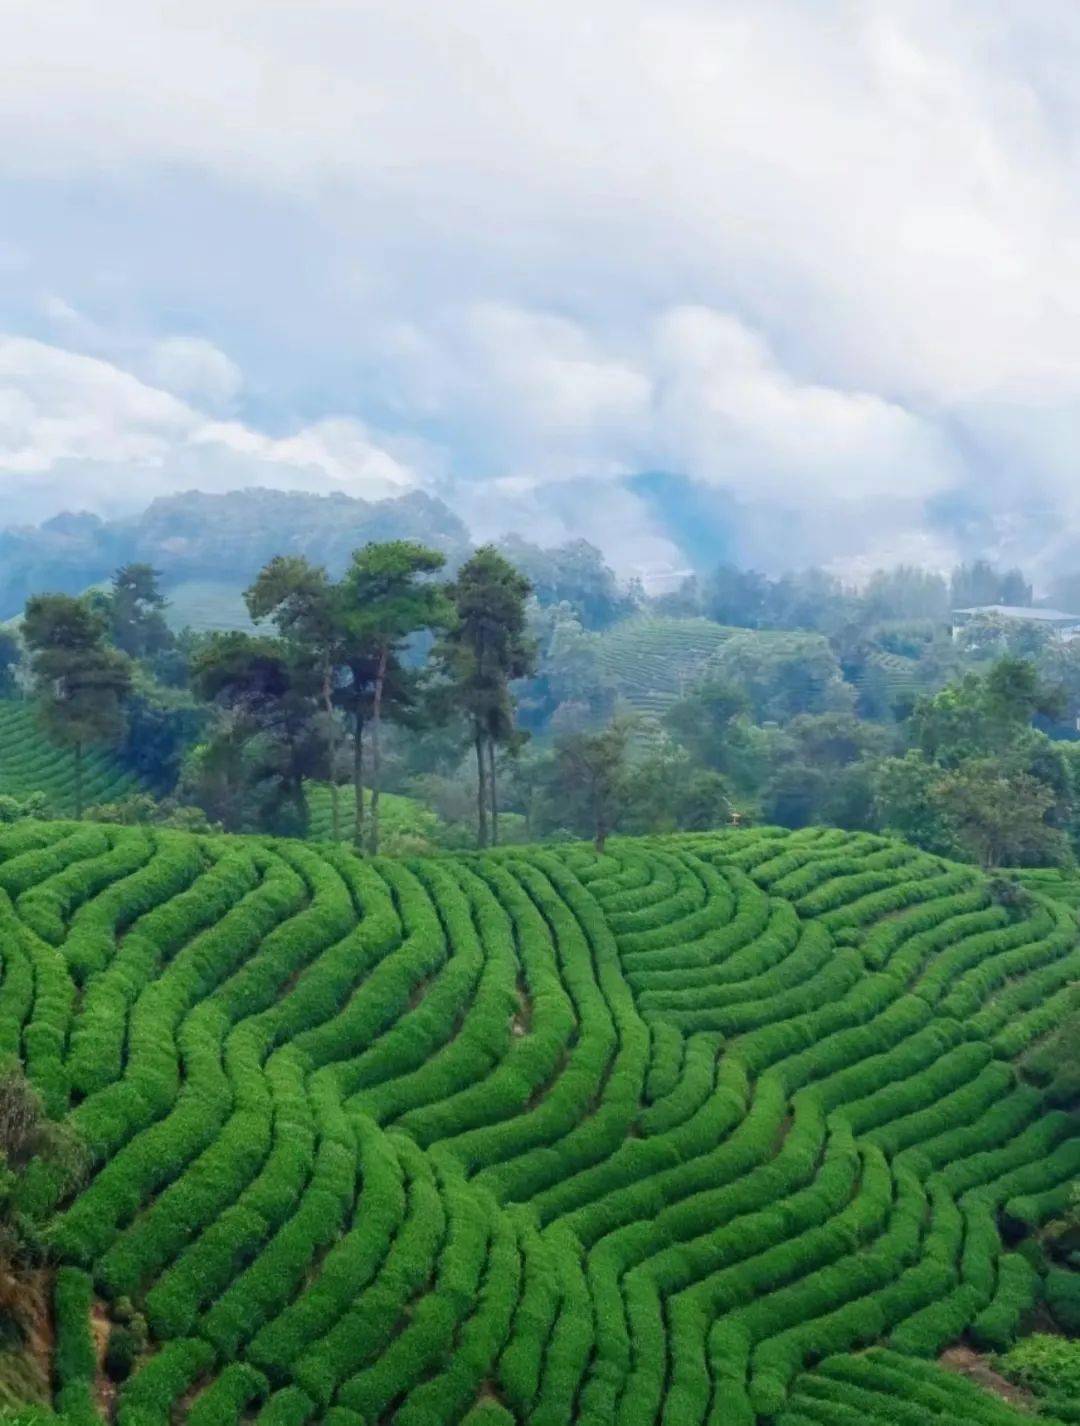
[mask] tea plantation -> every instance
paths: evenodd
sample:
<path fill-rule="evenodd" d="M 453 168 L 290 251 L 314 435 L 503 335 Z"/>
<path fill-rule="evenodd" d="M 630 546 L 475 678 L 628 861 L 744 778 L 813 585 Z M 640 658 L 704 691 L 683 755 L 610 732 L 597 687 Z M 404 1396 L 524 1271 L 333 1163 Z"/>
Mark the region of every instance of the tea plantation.
<path fill-rule="evenodd" d="M 0 794 L 20 798 L 39 792 L 44 793 L 53 814 L 70 816 L 75 810 L 75 754 L 49 742 L 38 728 L 33 705 L 28 702 L 0 699 Z M 94 748 L 84 755 L 84 795 L 87 804 L 113 801 L 144 789 L 139 777 L 123 767 L 110 751 Z"/>
<path fill-rule="evenodd" d="M 1016 1425 L 1032 1418 L 935 1362 L 957 1339 L 1004 1348 L 1036 1313 L 1047 1324 L 1045 1262 L 1029 1249 L 1035 1229 L 1061 1212 L 1080 1169 L 1080 1119 L 1052 1082 L 1017 1067 L 1071 1010 L 1080 961 L 1074 910 L 1042 892 L 1001 897 L 979 873 L 870 835 L 760 830 L 612 845 L 603 857 L 579 846 L 365 863 L 343 847 L 61 823 L 22 823 L 0 834 L 0 1050 L 20 1055 L 53 1114 L 65 1117 L 93 1151 L 93 1170 L 70 1196 L 42 1169 L 27 1178 L 23 1205 L 45 1220 L 55 1255 L 55 1401 L 77 1425 L 111 1417 L 120 1425 L 505 1426 L 698 1426 Z M 146 1315 L 149 1344 L 131 1350 L 131 1312 Z M 113 1396 L 101 1364 L 108 1332 L 118 1389 Z M 1075 1275 L 1059 1268 L 1054 1293 L 1076 1296 Z"/>

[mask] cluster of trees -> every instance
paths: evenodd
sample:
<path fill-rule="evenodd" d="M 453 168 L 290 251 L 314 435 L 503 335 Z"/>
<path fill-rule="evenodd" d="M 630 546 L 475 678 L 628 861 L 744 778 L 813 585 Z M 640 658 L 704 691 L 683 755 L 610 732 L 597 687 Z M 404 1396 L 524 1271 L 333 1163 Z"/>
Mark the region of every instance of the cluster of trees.
<path fill-rule="evenodd" d="M 1042 679 L 1033 661 L 1006 654 L 982 672 L 968 672 L 935 693 L 918 697 L 908 718 L 886 726 L 860 719 L 850 710 L 803 713 L 765 728 L 751 719 L 752 701 L 744 683 L 717 679 L 703 684 L 673 707 L 666 720 L 671 736 L 690 750 L 696 760 L 722 776 L 736 798 L 766 821 L 794 827 L 818 823 L 895 833 L 930 851 L 977 860 L 982 866 L 1061 862 L 1080 839 L 1080 743 L 1052 739 L 1036 723 L 1059 716 L 1063 689 Z"/>
<path fill-rule="evenodd" d="M 357 844 L 378 851 L 385 725 L 451 730 L 450 741 L 467 742 L 475 754 L 479 845 L 499 837 L 498 752 L 520 746 L 510 683 L 534 672 L 534 647 L 526 628 L 527 579 L 491 546 L 475 551 L 449 583 L 439 580 L 445 557 L 412 540 L 366 544 L 338 580 L 302 556 L 275 556 L 259 573 L 244 597 L 258 633 L 234 631 L 178 639 L 168 628 L 154 570 L 142 564 L 118 569 L 110 588 L 81 598 L 53 593 L 28 600 L 22 628 L 40 720 L 50 739 L 73 749 L 78 770 L 86 746 L 112 742 L 153 763 L 161 779 L 163 725 L 184 765 L 170 767 L 181 793 L 224 827 L 306 833 L 309 820 L 307 785 L 312 778 L 330 782 L 334 838 L 345 832 L 340 794 L 345 758 L 354 792 L 353 836 Z M 83 811 L 82 780 L 77 774 L 76 806 Z"/>
<path fill-rule="evenodd" d="M 810 569 L 772 579 L 760 572 L 722 563 L 708 578 L 690 577 L 677 592 L 655 601 L 659 609 L 673 613 L 703 615 L 725 625 L 757 629 L 808 629 L 835 634 L 843 625 L 858 625 L 877 620 L 946 620 L 952 610 L 991 605 L 1020 607 L 1032 605 L 1033 589 L 1020 569 L 999 570 L 984 559 L 956 567 L 948 580 L 937 572 L 904 565 L 875 572 L 861 590 L 852 589 L 826 570 Z"/>
<path fill-rule="evenodd" d="M 1080 703 L 1080 649 L 1033 625 L 987 616 L 953 638 L 938 620 L 953 602 L 1022 603 L 1032 595 L 1021 575 L 979 563 L 954 570 L 952 581 L 909 567 L 878 573 L 857 597 L 819 570 L 775 580 L 724 567 L 699 588 L 690 581 L 679 597 L 745 631 L 723 639 L 704 674 L 667 712 L 659 731 L 630 717 L 602 656 L 603 630 L 644 599 L 621 589 L 593 547 L 581 543 L 550 552 L 514 538 L 475 551 L 449 578 L 441 553 L 411 539 L 371 543 L 354 552 L 340 578 L 301 555 L 273 557 L 244 594 L 254 632 L 173 634 L 154 570 L 144 564 L 121 566 L 109 587 L 84 596 L 38 595 L 28 600 L 22 632 L 42 726 L 80 761 L 90 744 L 111 743 L 167 802 L 98 810 L 95 815 L 209 822 L 226 828 L 306 835 L 312 782 L 329 784 L 331 834 L 376 852 L 382 844 L 380 802 L 383 792 L 407 793 L 439 812 L 450 845 L 533 838 L 702 829 L 741 819 L 894 831 L 927 848 L 992 864 L 1061 860 L 1080 835 L 1080 771 L 1068 732 Z M 20 679 L 18 639 L 1 631 L 0 676 L 10 691 Z M 883 690 L 868 674 L 903 675 Z"/>

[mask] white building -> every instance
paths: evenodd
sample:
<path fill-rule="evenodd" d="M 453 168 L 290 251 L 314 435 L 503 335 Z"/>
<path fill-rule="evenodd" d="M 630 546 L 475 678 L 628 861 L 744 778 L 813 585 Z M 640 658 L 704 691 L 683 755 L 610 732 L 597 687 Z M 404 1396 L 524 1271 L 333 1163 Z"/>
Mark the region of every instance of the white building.
<path fill-rule="evenodd" d="M 1080 614 L 1067 613 L 1059 610 L 1022 606 L 987 605 L 952 611 L 952 632 L 955 640 L 961 630 L 979 616 L 987 616 L 1022 622 L 1036 623 L 1049 628 L 1065 641 L 1080 635 Z"/>

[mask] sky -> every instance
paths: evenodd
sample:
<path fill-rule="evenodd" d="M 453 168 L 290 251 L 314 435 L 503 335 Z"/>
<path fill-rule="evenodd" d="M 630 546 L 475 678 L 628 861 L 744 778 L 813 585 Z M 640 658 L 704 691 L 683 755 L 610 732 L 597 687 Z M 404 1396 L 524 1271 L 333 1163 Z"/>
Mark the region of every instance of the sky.
<path fill-rule="evenodd" d="M 546 542 L 580 535 L 598 542 L 622 573 L 680 567 L 716 554 L 774 570 L 822 562 L 855 579 L 897 560 L 942 567 L 975 554 L 1027 565 L 1039 583 L 1080 563 L 1080 5 L 1060 0 L 370 0 L 4 0 L 0 23 L 0 522 L 24 524 L 69 508 L 124 515 L 171 491 L 263 485 L 379 497 L 418 488 L 444 497 L 484 539 L 511 528 Z"/>

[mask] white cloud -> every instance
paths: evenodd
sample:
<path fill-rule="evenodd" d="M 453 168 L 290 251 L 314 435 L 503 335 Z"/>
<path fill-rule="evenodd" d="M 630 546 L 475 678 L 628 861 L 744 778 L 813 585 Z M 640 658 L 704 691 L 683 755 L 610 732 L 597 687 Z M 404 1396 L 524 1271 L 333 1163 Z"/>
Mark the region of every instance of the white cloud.
<path fill-rule="evenodd" d="M 516 498 L 540 520 L 545 485 L 668 467 L 762 507 L 796 511 L 814 551 L 850 558 L 886 539 L 914 548 L 943 496 L 981 511 L 980 537 L 1010 549 L 1051 549 L 1032 521 L 1016 518 L 1026 499 L 1074 518 L 1072 451 L 1080 406 L 1080 91 L 1080 9 L 1062 0 L 872 0 L 864 5 L 796 0 L 509 0 L 397 0 L 392 6 L 189 0 L 183 7 L 73 0 L 60 7 L 17 0 L 0 7 L 0 50 L 15 59 L 0 90 L 0 181 L 28 191 L 107 195 L 70 240 L 73 266 L 112 201 L 117 215 L 73 288 L 36 267 L 34 232 L 13 234 L 12 290 L 64 291 L 48 310 L 59 344 L 141 377 L 146 395 L 108 386 L 79 413 L 71 392 L 42 400 L 17 381 L 0 400 L 1 444 L 13 460 L 112 462 L 125 472 L 139 456 L 196 484 L 251 462 L 274 477 L 399 487 L 419 462 L 364 423 L 420 431 L 475 508 Z M 234 355 L 261 398 L 324 414 L 289 437 L 267 436 L 247 408 Z M 202 200 L 179 244 L 168 199 L 182 181 Z M 189 415 L 179 435 L 160 405 L 170 394 Z M 199 313 L 195 339 L 159 314 Z M 611 529 L 649 519 L 632 500 Z M 93 445 L 94 457 L 54 454 Z"/>
<path fill-rule="evenodd" d="M 149 354 L 148 375 L 156 385 L 177 395 L 207 404 L 214 409 L 230 406 L 239 394 L 243 385 L 241 369 L 225 354 L 205 339 L 189 337 L 172 337 L 154 344 Z"/>
<path fill-rule="evenodd" d="M 568 318 L 487 304 L 447 315 L 426 332 L 413 327 L 393 341 L 399 407 L 482 430 L 487 456 L 505 473 L 495 476 L 504 495 L 515 481 L 528 487 L 570 477 L 614 476 L 645 469 L 670 469 L 755 500 L 779 500 L 796 508 L 825 499 L 868 501 L 891 496 L 919 502 L 950 487 L 958 473 L 933 423 L 869 391 L 841 389 L 803 380 L 784 369 L 763 338 L 731 314 L 703 307 L 670 308 L 632 341 L 602 343 Z"/>
<path fill-rule="evenodd" d="M 832 499 L 871 501 L 890 495 L 918 501 L 948 488 L 955 477 L 947 451 L 931 426 L 900 407 L 864 390 L 845 391 L 796 379 L 780 366 L 761 338 L 730 315 L 699 308 L 681 308 L 661 320 L 657 342 L 658 388 L 658 438 L 677 466 L 743 496 L 797 506 Z"/>
<path fill-rule="evenodd" d="M 417 473 L 359 422 L 346 417 L 318 421 L 276 438 L 236 421 L 222 421 L 106 361 L 33 340 L 0 336 L 0 493 L 17 499 L 26 516 L 52 513 L 57 508 L 88 508 L 115 512 L 140 508 L 156 495 L 194 485 L 214 491 L 255 484 L 322 491 L 333 488 L 371 499 L 398 493 L 418 483 Z"/>

